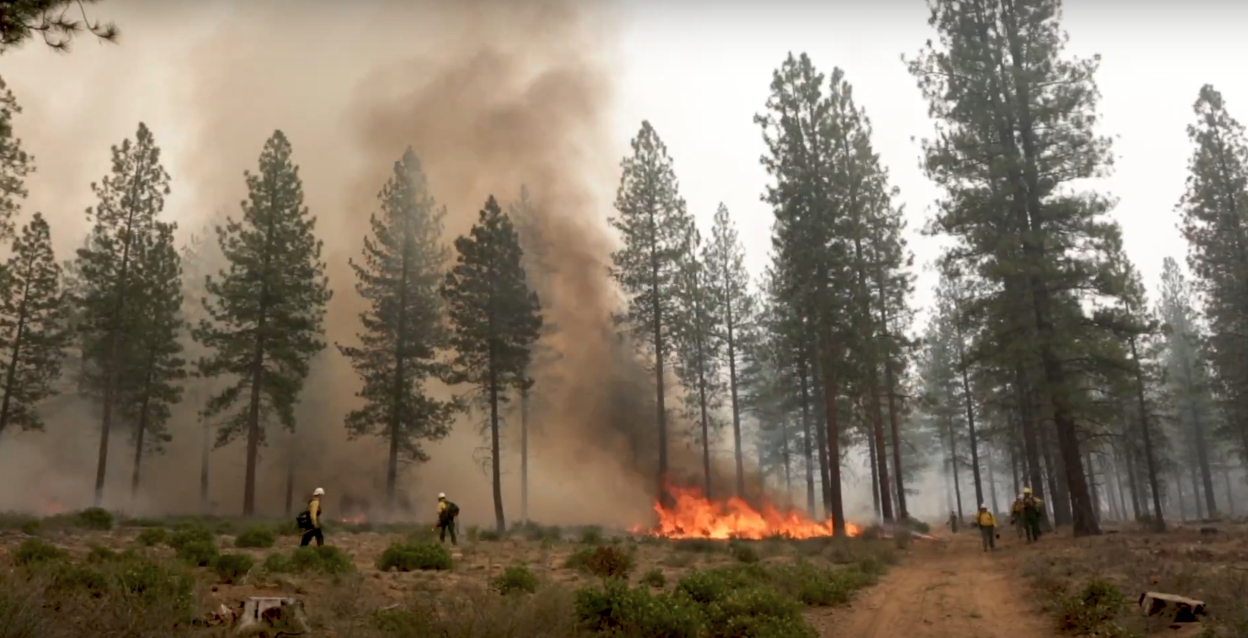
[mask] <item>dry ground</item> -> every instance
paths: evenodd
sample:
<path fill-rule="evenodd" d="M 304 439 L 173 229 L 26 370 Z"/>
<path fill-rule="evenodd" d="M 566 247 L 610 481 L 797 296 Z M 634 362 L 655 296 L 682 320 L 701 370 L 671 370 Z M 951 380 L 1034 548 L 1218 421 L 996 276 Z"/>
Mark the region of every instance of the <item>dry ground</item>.
<path fill-rule="evenodd" d="M 776 539 L 750 542 L 674 541 L 623 536 L 597 539 L 598 530 L 564 529 L 556 540 L 550 528 L 515 532 L 500 540 L 481 540 L 463 530 L 450 570 L 381 571 L 377 560 L 391 544 L 437 542 L 427 525 L 396 526 L 379 531 L 362 527 L 329 529 L 325 541 L 347 555 L 353 568 L 344 574 L 270 573 L 264 567 L 267 556 L 294 552 L 300 539 L 293 535 L 279 536 L 274 547 L 261 549 L 234 548 L 236 533 L 251 525 L 275 526 L 273 522 L 202 520 L 120 522 L 105 530 L 85 529 L 69 515 L 34 526 L 27 521 L 0 521 L 0 638 L 52 638 L 75 635 L 174 636 L 221 635 L 221 629 L 190 622 L 191 612 L 172 629 L 167 618 L 178 616 L 174 603 L 87 584 L 76 590 L 60 585 L 61 568 L 103 569 L 109 575 L 121 573 L 99 558 L 103 547 L 119 553 L 130 549 L 140 561 L 193 577 L 193 618 L 202 622 L 221 606 L 234 607 L 250 596 L 293 596 L 305 602 L 314 636 L 521 636 L 581 637 L 595 634 L 576 619 L 578 594 L 585 590 L 603 591 L 603 579 L 568 564 L 570 556 L 597 547 L 611 547 L 630 557 L 626 591 L 609 602 L 627 622 L 642 625 L 625 633 L 637 637 L 660 634 L 773 638 L 814 638 L 814 630 L 802 620 L 800 609 L 847 603 L 855 590 L 872 584 L 901 553 L 892 539 L 814 539 L 807 541 Z M 771 605 L 766 595 L 777 594 L 793 616 L 736 633 L 686 633 L 687 608 L 671 608 L 679 581 L 692 574 L 708 574 L 732 587 L 774 588 L 758 599 L 743 595 L 720 606 L 746 618 Z M 253 556 L 254 567 L 233 582 L 224 582 L 208 567 L 187 567 L 165 543 L 145 547 L 138 538 L 147 529 L 210 529 L 221 552 Z M 539 584 L 536 594 L 505 597 L 496 591 L 497 579 L 515 564 L 527 566 Z M 22 545 L 43 542 L 69 555 L 35 566 L 18 564 Z M 655 604 L 672 618 L 646 616 Z M 731 625 L 736 621 L 723 618 L 706 622 Z M 127 571 L 116 578 L 124 586 Z M 90 617 L 90 628 L 79 621 Z"/>

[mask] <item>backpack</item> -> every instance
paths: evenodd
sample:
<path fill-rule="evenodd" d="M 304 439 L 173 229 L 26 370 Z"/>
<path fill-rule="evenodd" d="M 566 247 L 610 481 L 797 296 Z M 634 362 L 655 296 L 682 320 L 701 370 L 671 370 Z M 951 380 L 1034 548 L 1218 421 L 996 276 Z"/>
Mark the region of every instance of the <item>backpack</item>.
<path fill-rule="evenodd" d="M 446 514 L 449 519 L 453 519 L 457 517 L 460 512 L 459 507 L 453 502 L 448 501 L 447 505 Z"/>
<path fill-rule="evenodd" d="M 305 510 L 299 513 L 295 519 L 297 525 L 300 530 L 307 530 L 312 528 L 310 511 L 305 509 Z"/>

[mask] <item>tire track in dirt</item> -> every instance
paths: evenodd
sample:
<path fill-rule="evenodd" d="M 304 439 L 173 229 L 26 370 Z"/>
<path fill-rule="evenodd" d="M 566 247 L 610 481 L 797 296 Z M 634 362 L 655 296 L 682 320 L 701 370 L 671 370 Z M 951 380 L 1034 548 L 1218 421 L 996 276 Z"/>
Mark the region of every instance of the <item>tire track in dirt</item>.
<path fill-rule="evenodd" d="M 1050 638 L 1056 635 L 1050 623 L 1031 608 L 1033 597 L 1019 575 L 1011 553 L 1034 550 L 1004 535 L 995 553 L 982 553 L 978 535 L 965 534 L 933 541 L 916 541 L 915 549 L 876 585 L 860 594 L 847 609 L 811 610 L 807 618 L 823 638 Z"/>

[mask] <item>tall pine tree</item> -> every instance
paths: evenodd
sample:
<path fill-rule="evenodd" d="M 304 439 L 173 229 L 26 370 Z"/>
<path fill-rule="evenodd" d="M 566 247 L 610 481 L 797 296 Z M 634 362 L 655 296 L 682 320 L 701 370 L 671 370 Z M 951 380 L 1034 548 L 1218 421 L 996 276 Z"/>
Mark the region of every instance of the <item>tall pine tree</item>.
<path fill-rule="evenodd" d="M 61 288 L 61 270 L 53 254 L 49 226 L 40 213 L 35 213 L 30 222 L 23 227 L 13 246 L 13 252 L 0 275 L 0 355 L 4 365 L 3 396 L 0 400 L 0 435 L 11 425 L 24 430 L 43 430 L 43 424 L 37 408 L 42 400 L 55 394 L 68 334 L 66 330 L 66 301 Z"/>
<path fill-rule="evenodd" d="M 21 113 L 22 109 L 5 82 L 0 77 L 0 241 L 7 241 L 13 238 L 14 230 L 14 218 L 20 209 L 21 202 L 28 194 L 24 181 L 26 176 L 35 171 L 34 157 L 26 153 L 13 128 L 13 117 Z"/>
<path fill-rule="evenodd" d="M 668 434 L 665 371 L 675 353 L 672 319 L 678 313 L 674 288 L 682 266 L 686 240 L 685 233 L 689 223 L 685 202 L 681 197 L 672 161 L 663 142 L 649 122 L 645 121 L 636 137 L 631 141 L 632 153 L 622 161 L 623 170 L 615 202 L 616 215 L 608 220 L 621 236 L 623 247 L 612 254 L 612 275 L 627 296 L 627 310 L 620 318 L 638 343 L 648 352 L 655 376 L 658 443 L 657 493 L 661 502 L 667 504 Z"/>
<path fill-rule="evenodd" d="M 107 468 L 109 440 L 118 407 L 128 351 L 135 337 L 135 327 L 128 321 L 142 301 L 137 272 L 141 247 L 151 236 L 169 190 L 169 175 L 160 163 L 160 150 L 147 126 L 140 122 L 134 141 L 127 139 L 112 148 L 112 172 L 92 188 L 100 201 L 86 213 L 94 224 L 87 246 L 78 250 L 79 271 L 84 289 L 80 300 L 83 323 L 81 327 L 83 359 L 90 364 L 88 383 L 101 400 L 101 432 L 95 486 L 95 505 L 101 506 Z"/>
<path fill-rule="evenodd" d="M 212 320 L 202 320 L 193 334 L 212 353 L 199 361 L 200 374 L 209 377 L 225 376 L 230 384 L 211 398 L 204 411 L 209 418 L 235 409 L 242 399 L 246 403 L 223 421 L 218 433 L 218 447 L 244 435 L 247 441 L 243 515 L 249 516 L 255 513 L 256 467 L 260 445 L 264 444 L 267 424 L 273 419 L 290 431 L 295 430 L 294 408 L 309 370 L 308 361 L 325 347 L 322 337 L 325 306 L 331 295 L 321 258 L 322 244 L 314 235 L 315 219 L 303 202 L 303 187 L 288 139 L 278 130 L 267 141 L 260 155 L 258 173 L 244 172 L 250 198 L 242 203 L 242 220 L 229 219 L 215 230 L 228 267 L 206 281 L 208 296 L 203 303 Z"/>
<path fill-rule="evenodd" d="M 164 444 L 171 440 L 168 424 L 172 414 L 172 407 L 181 401 L 183 392 L 182 381 L 186 376 L 186 361 L 182 355 L 184 347 L 181 339 L 186 327 L 181 314 L 183 304 L 181 258 L 174 244 L 175 224 L 156 222 L 151 234 L 143 238 L 137 247 L 135 303 L 130 306 L 128 321 L 132 336 L 125 351 L 123 380 L 119 390 L 119 412 L 132 428 L 135 451 L 131 488 L 133 494 L 138 492 L 144 453 L 162 453 Z"/>
<path fill-rule="evenodd" d="M 469 234 L 456 239 L 457 262 L 446 275 L 442 289 L 453 331 L 451 344 L 455 352 L 453 380 L 475 386 L 489 411 L 488 427 L 490 434 L 491 465 L 496 528 L 501 533 L 506 530 L 502 496 L 500 442 L 500 405 L 508 400 L 508 393 L 524 376 L 532 356 L 533 345 L 539 338 L 542 325 L 541 307 L 538 297 L 527 285 L 518 238 L 509 218 L 503 213 L 494 197 L 490 196 Z"/>
<path fill-rule="evenodd" d="M 434 203 L 418 157 L 408 148 L 378 195 L 381 212 L 370 217 L 372 236 L 364 239 L 363 262 L 349 261 L 357 277 L 356 290 L 370 305 L 359 315 L 363 330 L 358 336 L 360 347 L 337 345 L 339 351 L 350 359 L 364 386 L 357 394 L 365 404 L 347 415 L 346 424 L 350 436 L 377 435 L 384 437 L 387 446 L 386 493 L 388 506 L 393 509 L 399 461 L 423 462 L 429 459 L 420 442 L 438 440 L 448 433 L 459 405 L 457 401 L 443 401 L 427 396 L 426 385 L 430 379 L 446 379 L 448 371 L 437 355 L 448 345 L 448 335 L 441 319 L 443 305 L 439 290 L 450 251 L 441 238 L 445 211 Z"/>

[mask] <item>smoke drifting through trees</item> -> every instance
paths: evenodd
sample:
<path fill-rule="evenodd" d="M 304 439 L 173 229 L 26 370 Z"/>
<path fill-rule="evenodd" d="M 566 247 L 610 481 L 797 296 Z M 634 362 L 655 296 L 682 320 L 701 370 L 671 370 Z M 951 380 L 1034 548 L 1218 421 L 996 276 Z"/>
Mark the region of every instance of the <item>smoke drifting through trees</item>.
<path fill-rule="evenodd" d="M 584 3 L 556 0 L 520 3 L 483 2 L 408 6 L 373 2 L 348 10 L 339 4 L 278 2 L 238 5 L 222 16 L 217 8 L 184 6 L 150 11 L 147 2 L 110 2 L 108 17 L 126 29 L 124 45 L 54 61 L 93 78 L 85 92 L 113 106 L 95 112 L 101 133 L 81 127 L 73 148 L 106 147 L 133 132 L 135 119 L 143 117 L 166 144 L 172 181 L 166 216 L 179 221 L 180 241 L 229 215 L 236 217 L 246 189 L 242 174 L 276 127 L 288 134 L 325 254 L 330 285 L 336 292 L 326 320 L 328 341 L 349 339 L 358 329 L 359 298 L 346 259 L 359 253 L 378 190 L 409 143 L 426 166 L 433 197 L 448 206 L 445 243 L 467 230 L 484 196 L 494 193 L 504 205 L 519 198 L 521 185 L 530 189 L 553 273 L 545 314 L 558 331 L 544 338 L 562 357 L 532 372 L 536 380 L 531 418 L 532 516 L 548 522 L 596 517 L 606 522 L 634 522 L 651 504 L 654 470 L 653 406 L 645 373 L 610 325 L 609 314 L 618 304 L 605 267 L 612 245 L 605 228 L 621 150 L 610 143 L 606 106 L 612 98 L 607 44 L 614 40 L 601 11 Z M 298 448 L 286 437 L 274 436 L 262 450 L 256 497 L 258 512 L 279 513 L 291 477 L 295 492 L 322 485 L 331 491 L 330 508 L 346 493 L 381 505 L 385 479 L 385 450 L 369 439 L 346 444 L 342 416 L 357 405 L 357 380 L 346 359 L 328 351 L 313 361 L 301 402 L 295 409 Z M 210 393 L 192 391 L 175 411 L 167 455 L 144 460 L 144 501 L 125 501 L 128 463 L 109 468 L 106 502 L 133 507 L 199 509 L 201 433 L 194 414 Z M 23 437 L 1 452 L 7 460 L 20 444 L 47 473 L 5 463 L 31 481 L 59 486 L 53 497 L 75 507 L 85 493 L 77 466 L 92 467 L 90 428 L 70 428 L 64 423 L 99 421 L 85 403 L 62 397 L 45 438 Z M 480 443 L 473 417 L 461 418 L 454 434 L 438 446 L 430 462 L 399 480 L 418 512 L 441 490 L 486 512 L 489 484 L 473 461 Z M 77 212 L 92 202 L 86 185 L 107 165 L 57 158 L 41 167 L 28 208 L 59 211 L 52 223 L 62 260 L 80 245 L 85 229 Z M 72 142 L 52 133 L 58 113 L 37 90 L 38 69 L 50 52 L 20 51 L 28 70 L 9 73 L 33 115 L 20 123 L 27 139 L 42 137 L 41 150 Z M 212 452 L 208 492 L 218 511 L 235 511 L 242 485 L 243 446 L 234 445 Z M 159 107 L 131 98 L 141 84 L 129 76 L 156 51 L 171 62 L 169 77 L 184 81 Z M 671 467 L 700 477 L 700 459 L 674 448 Z M 505 447 L 506 498 L 515 500 L 513 443 Z M 113 444 L 115 454 L 131 448 L 123 436 Z M 551 478 L 591 475 L 594 480 L 560 481 Z"/>

